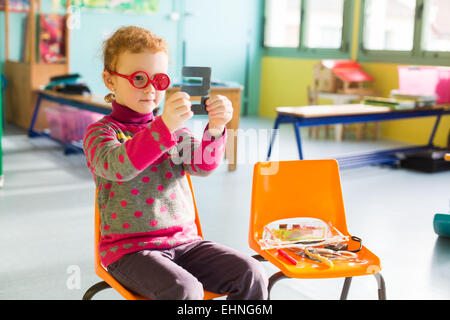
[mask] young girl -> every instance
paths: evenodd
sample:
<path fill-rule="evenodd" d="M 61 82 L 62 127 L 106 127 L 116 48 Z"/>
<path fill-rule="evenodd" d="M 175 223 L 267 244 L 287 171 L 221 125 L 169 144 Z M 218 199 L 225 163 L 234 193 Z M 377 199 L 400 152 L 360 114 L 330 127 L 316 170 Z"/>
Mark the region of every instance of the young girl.
<path fill-rule="evenodd" d="M 112 113 L 88 127 L 83 141 L 87 164 L 93 174 L 98 192 L 97 200 L 101 217 L 101 236 L 99 248 L 101 262 L 111 275 L 127 288 L 136 293 L 152 299 L 202 299 L 204 290 L 219 293 L 229 293 L 228 299 L 267 299 L 267 281 L 263 268 L 256 260 L 232 249 L 216 243 L 202 240 L 196 229 L 193 201 L 185 174 L 200 176 L 209 175 L 219 164 L 224 152 L 226 137 L 225 125 L 232 118 L 232 105 L 226 97 L 218 96 L 210 98 L 206 103 L 209 114 L 209 123 L 204 130 L 202 141 L 196 140 L 188 128 L 184 128 L 184 122 L 193 116 L 188 94 L 179 91 L 167 100 L 161 116 L 154 116 L 153 111 L 162 101 L 170 80 L 166 74 L 168 69 L 168 51 L 166 42 L 143 28 L 131 26 L 118 29 L 104 44 L 104 71 L 102 75 L 105 84 L 113 93 L 104 98 L 112 102 Z"/>

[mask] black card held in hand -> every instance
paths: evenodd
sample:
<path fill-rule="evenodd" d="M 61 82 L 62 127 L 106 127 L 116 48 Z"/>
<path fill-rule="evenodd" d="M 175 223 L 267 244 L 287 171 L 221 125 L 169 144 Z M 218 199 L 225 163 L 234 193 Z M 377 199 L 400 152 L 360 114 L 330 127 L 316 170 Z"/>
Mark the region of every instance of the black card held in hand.
<path fill-rule="evenodd" d="M 193 77 L 202 79 L 200 85 L 182 85 L 180 90 L 187 93 L 191 96 L 200 96 L 201 98 L 200 104 L 192 104 L 191 108 L 192 112 L 196 115 L 201 115 L 208 114 L 205 103 L 208 98 L 210 94 L 211 76 L 211 67 L 200 67 L 186 66 L 182 68 L 182 77 Z"/>

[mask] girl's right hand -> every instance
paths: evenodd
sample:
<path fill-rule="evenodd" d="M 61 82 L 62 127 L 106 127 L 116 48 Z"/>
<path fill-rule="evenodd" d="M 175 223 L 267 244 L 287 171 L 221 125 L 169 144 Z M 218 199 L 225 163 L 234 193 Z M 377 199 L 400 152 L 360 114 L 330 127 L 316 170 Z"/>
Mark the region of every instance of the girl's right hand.
<path fill-rule="evenodd" d="M 176 92 L 166 101 L 162 116 L 161 116 L 163 121 L 171 133 L 183 127 L 185 121 L 189 119 L 193 116 L 193 112 L 191 110 L 191 104 L 190 97 L 187 93 L 183 92 Z"/>

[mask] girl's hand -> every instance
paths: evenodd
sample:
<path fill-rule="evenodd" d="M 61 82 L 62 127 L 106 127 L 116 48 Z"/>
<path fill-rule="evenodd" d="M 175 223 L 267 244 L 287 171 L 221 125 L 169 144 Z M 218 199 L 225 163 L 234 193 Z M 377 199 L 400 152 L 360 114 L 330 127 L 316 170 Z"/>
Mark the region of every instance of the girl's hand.
<path fill-rule="evenodd" d="M 206 101 L 206 110 L 208 111 L 209 121 L 209 130 L 212 136 L 216 136 L 220 135 L 223 131 L 226 125 L 232 118 L 233 113 L 233 109 L 231 101 L 225 96 L 218 95 L 211 98 Z"/>
<path fill-rule="evenodd" d="M 185 121 L 189 119 L 193 116 L 193 112 L 191 110 L 191 105 L 190 97 L 187 93 L 183 92 L 176 92 L 167 100 L 161 118 L 171 133 L 183 127 Z"/>

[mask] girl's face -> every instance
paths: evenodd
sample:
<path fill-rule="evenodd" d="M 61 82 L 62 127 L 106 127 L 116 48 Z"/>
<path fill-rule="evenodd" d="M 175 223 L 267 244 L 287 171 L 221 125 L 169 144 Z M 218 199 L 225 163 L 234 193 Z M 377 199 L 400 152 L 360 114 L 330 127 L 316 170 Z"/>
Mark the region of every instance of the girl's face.
<path fill-rule="evenodd" d="M 114 93 L 116 102 L 125 106 L 137 112 L 145 114 L 151 113 L 162 101 L 166 92 L 156 90 L 151 83 L 145 89 L 139 89 L 132 86 L 127 79 L 115 75 L 111 75 L 108 71 L 104 71 L 102 75 L 106 86 Z M 167 73 L 168 67 L 168 56 L 165 52 L 161 51 L 154 53 L 147 51 L 140 53 L 133 53 L 126 51 L 120 55 L 116 64 L 116 70 L 111 71 L 125 75 L 130 75 L 137 71 L 145 71 L 151 79 L 158 73 Z"/>

